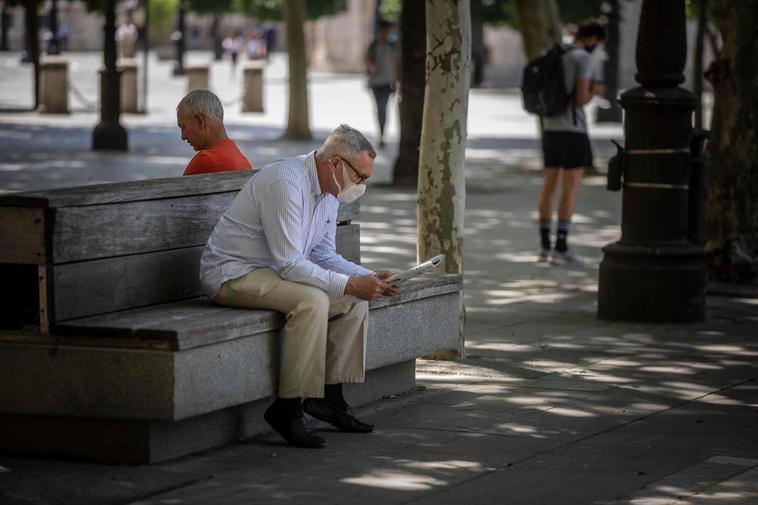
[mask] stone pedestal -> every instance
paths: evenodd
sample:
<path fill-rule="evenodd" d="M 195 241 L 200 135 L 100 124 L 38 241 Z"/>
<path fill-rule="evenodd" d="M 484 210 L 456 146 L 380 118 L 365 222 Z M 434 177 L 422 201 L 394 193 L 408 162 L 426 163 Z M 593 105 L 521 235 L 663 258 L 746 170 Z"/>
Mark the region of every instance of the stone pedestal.
<path fill-rule="evenodd" d="M 209 89 L 209 65 L 193 65 L 186 67 L 187 83 L 187 93 L 197 89 Z"/>
<path fill-rule="evenodd" d="M 138 71 L 136 61 L 131 58 L 126 58 L 118 61 L 118 67 L 121 72 L 121 78 L 120 82 L 121 88 L 120 100 L 121 108 L 121 112 L 126 113 L 138 113 Z"/>
<path fill-rule="evenodd" d="M 263 97 L 263 75 L 264 61 L 250 61 L 245 64 L 243 71 L 244 75 L 244 90 L 242 104 L 242 112 L 264 112 Z"/>
<path fill-rule="evenodd" d="M 46 56 L 41 59 L 40 66 L 40 99 L 39 112 L 44 113 L 69 113 L 68 100 L 68 62 L 65 58 L 58 56 Z"/>

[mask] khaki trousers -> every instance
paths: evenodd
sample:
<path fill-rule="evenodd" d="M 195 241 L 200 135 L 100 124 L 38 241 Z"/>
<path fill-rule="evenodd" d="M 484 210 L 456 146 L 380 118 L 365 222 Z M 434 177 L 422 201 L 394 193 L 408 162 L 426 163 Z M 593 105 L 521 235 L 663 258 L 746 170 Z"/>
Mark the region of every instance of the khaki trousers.
<path fill-rule="evenodd" d="M 258 268 L 241 277 L 224 283 L 214 300 L 217 304 L 234 307 L 275 310 L 285 314 L 286 321 L 282 334 L 278 394 L 281 398 L 320 398 L 324 396 L 324 384 L 349 383 L 363 383 L 365 373 L 365 349 L 367 329 L 368 303 L 351 296 L 332 298 L 321 289 L 299 283 L 283 280 L 269 268 Z"/>

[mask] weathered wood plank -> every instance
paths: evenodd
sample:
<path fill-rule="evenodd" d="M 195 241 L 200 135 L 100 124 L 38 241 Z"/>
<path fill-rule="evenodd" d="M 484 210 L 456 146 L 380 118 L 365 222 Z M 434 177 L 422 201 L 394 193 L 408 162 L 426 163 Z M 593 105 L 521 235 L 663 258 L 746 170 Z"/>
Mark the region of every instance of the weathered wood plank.
<path fill-rule="evenodd" d="M 13 193 L 0 195 L 0 206 L 17 207 L 46 207 L 55 208 L 100 205 L 192 196 L 207 195 L 217 193 L 237 193 L 255 171 L 236 171 L 230 172 L 183 177 L 162 178 L 145 180 L 71 187 L 29 192 Z M 358 219 L 359 203 L 341 204 L 338 221 L 347 221 Z"/>
<path fill-rule="evenodd" d="M 283 316 L 273 311 L 230 308 L 214 305 L 205 297 L 129 310 L 67 321 L 55 324 L 52 331 L 56 334 L 108 339 L 108 338 L 162 340 L 173 342 L 174 348 L 180 350 L 275 330 L 283 326 Z M 370 308 L 374 309 L 392 305 L 398 305 L 417 300 L 459 291 L 461 287 L 461 276 L 456 274 L 440 275 L 430 274 L 409 282 L 397 296 L 371 302 Z"/>
<path fill-rule="evenodd" d="M 53 263 L 59 263 L 117 256 L 201 245 L 206 242 L 221 215 L 237 195 L 233 193 L 218 193 L 214 194 L 132 202 L 109 205 L 77 207 L 65 207 L 57 210 L 53 238 Z M 343 218 L 351 218 L 352 211 L 358 207 L 346 207 Z"/>
<path fill-rule="evenodd" d="M 61 264 L 52 267 L 54 272 L 53 293 L 55 321 L 60 321 L 195 297 L 202 294 L 198 274 L 200 258 L 204 245 L 185 248 Z M 339 225 L 337 235 L 337 250 L 346 258 L 352 260 L 359 255 L 359 225 Z"/>
<path fill-rule="evenodd" d="M 221 214 L 236 196 L 232 192 L 206 195 L 142 201 L 110 205 L 77 207 L 65 207 L 57 210 L 53 239 L 53 263 L 59 263 L 202 245 L 206 242 Z"/>
<path fill-rule="evenodd" d="M 254 172 L 244 171 L 229 172 L 185 177 L 162 178 L 134 181 L 88 185 L 19 193 L 11 193 L 0 196 L 0 205 L 31 207 L 51 207 L 56 208 L 72 206 L 85 206 L 170 198 L 191 195 L 202 195 L 223 192 L 237 192 Z"/>
<path fill-rule="evenodd" d="M 179 350 L 266 332 L 280 328 L 283 323 L 283 316 L 276 311 L 240 309 L 214 305 L 205 297 L 194 299 L 63 322 L 55 325 L 56 334 L 88 337 L 132 339 L 161 340 L 172 342 L 172 347 Z"/>
<path fill-rule="evenodd" d="M 43 265 L 38 267 L 38 289 L 39 301 L 38 305 L 39 309 L 39 326 L 41 334 L 48 334 L 50 331 L 50 324 L 55 318 L 53 283 L 53 267 L 49 265 Z"/>
<path fill-rule="evenodd" d="M 138 349 L 169 351 L 175 350 L 175 344 L 166 340 L 156 340 L 113 337 L 109 338 L 75 335 L 60 335 L 42 334 L 34 332 L 6 332 L 0 331 L 0 343 L 9 344 L 61 345 L 69 345 L 105 348 L 115 348 Z"/>
<path fill-rule="evenodd" d="M 198 274 L 200 258 L 204 245 L 188 248 L 58 265 L 54 266 L 54 288 L 55 320 L 58 321 L 195 297 L 202 294 Z"/>
<path fill-rule="evenodd" d="M 46 260 L 45 233 L 45 211 L 41 209 L 28 208 L 0 207 L 0 263 L 44 264 Z"/>

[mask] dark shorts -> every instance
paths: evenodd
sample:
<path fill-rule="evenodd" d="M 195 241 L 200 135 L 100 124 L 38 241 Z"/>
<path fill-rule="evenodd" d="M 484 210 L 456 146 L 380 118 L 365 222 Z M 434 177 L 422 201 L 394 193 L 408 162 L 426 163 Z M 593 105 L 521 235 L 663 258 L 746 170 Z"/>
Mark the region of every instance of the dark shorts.
<path fill-rule="evenodd" d="M 585 168 L 593 166 L 593 157 L 589 138 L 586 133 L 557 131 L 543 131 L 542 146 L 545 167 L 553 168 L 560 167 L 566 169 L 570 169 Z"/>

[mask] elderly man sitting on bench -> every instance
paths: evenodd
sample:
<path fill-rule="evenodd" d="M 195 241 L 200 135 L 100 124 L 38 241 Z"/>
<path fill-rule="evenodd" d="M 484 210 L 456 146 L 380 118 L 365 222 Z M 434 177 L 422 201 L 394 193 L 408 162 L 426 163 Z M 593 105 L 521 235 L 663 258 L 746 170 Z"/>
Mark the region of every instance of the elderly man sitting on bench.
<path fill-rule="evenodd" d="M 253 166 L 246 156 L 239 150 L 234 141 L 228 137 L 223 122 L 224 113 L 222 104 L 216 95 L 207 90 L 194 90 L 185 96 L 177 106 L 177 124 L 181 132 L 181 138 L 190 144 L 197 153 L 187 166 L 183 175 L 191 175 L 238 170 L 251 170 Z"/>
<path fill-rule="evenodd" d="M 384 281 L 390 272 L 376 273 L 345 259 L 335 251 L 337 214 L 340 202 L 352 202 L 362 195 L 374 168 L 375 151 L 363 134 L 343 124 L 329 135 L 322 146 L 311 153 L 273 163 L 252 176 L 220 219 L 210 237 L 201 258 L 200 277 L 205 292 L 215 303 L 236 307 L 275 310 L 284 313 L 286 322 L 282 332 L 278 396 L 264 414 L 265 420 L 290 444 L 301 447 L 323 447 L 325 440 L 313 432 L 302 411 L 343 431 L 367 433 L 374 427 L 357 419 L 343 397 L 342 384 L 364 382 L 368 300 L 396 294 L 397 289 Z"/>

